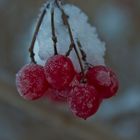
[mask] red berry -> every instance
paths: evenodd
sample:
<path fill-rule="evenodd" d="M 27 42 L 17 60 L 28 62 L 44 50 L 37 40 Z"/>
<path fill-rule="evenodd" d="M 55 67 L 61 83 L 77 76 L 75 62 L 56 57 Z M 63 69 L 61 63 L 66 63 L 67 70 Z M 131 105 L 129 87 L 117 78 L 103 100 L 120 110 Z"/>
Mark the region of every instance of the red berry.
<path fill-rule="evenodd" d="M 32 63 L 32 64 L 25 65 L 17 74 L 16 77 L 16 83 L 19 94 L 24 98 L 28 100 L 34 100 L 39 98 L 43 96 L 46 91 L 48 87 L 48 82 L 47 84 L 46 78 L 45 76 L 43 67 L 39 65 L 35 64 Z"/>
<path fill-rule="evenodd" d="M 101 66 L 96 66 L 88 69 L 87 74 L 86 73 L 87 80 L 89 84 L 94 86 L 99 92 L 102 98 L 109 98 L 115 95 L 118 89 L 119 85 L 118 80 L 116 75 L 110 68 L 103 66 L 99 65 Z"/>
<path fill-rule="evenodd" d="M 101 101 L 96 90 L 93 86 L 90 86 L 86 84 L 80 84 L 76 86 L 71 90 L 70 95 L 68 98 L 68 102 L 71 109 L 74 115 L 75 115 L 81 118 L 86 119 L 97 112 L 98 109 Z"/>
<path fill-rule="evenodd" d="M 51 86 L 56 89 L 61 90 L 62 90 L 68 87 L 71 81 L 73 80 L 75 73 L 74 67 L 71 61 L 68 57 L 61 55 L 56 55 L 52 57 L 46 62 L 45 67 L 45 72 L 46 78 Z"/>

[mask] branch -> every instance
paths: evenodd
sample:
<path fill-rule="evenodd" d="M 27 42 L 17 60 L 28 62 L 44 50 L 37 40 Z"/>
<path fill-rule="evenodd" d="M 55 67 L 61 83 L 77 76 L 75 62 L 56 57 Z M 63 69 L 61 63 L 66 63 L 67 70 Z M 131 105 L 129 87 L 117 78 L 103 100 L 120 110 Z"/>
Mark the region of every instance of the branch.
<path fill-rule="evenodd" d="M 52 38 L 54 45 L 54 54 L 57 55 L 58 53 L 56 43 L 57 45 L 57 38 L 55 33 L 55 29 L 54 18 L 54 5 L 51 12 L 51 22 L 52 34 Z"/>
<path fill-rule="evenodd" d="M 73 48 L 74 48 L 76 54 L 81 68 L 81 72 L 82 72 L 84 76 L 84 70 L 80 56 L 77 49 L 74 41 L 72 32 L 68 19 L 68 17 L 65 12 L 61 5 L 62 5 L 61 2 L 61 0 L 55 0 L 56 3 L 59 9 L 61 10 L 62 14 L 62 18 L 64 25 L 66 25 L 68 29 L 69 34 L 71 43 L 68 51 L 66 54 L 66 56 L 70 56 L 69 55 Z"/>
<path fill-rule="evenodd" d="M 44 8 L 42 12 L 38 22 L 36 26 L 35 31 L 33 35 L 33 36 L 29 50 L 31 61 L 31 62 L 36 63 L 35 59 L 34 55 L 35 56 L 34 50 L 34 46 L 37 38 L 38 32 L 39 34 L 40 27 L 44 18 L 45 15 L 47 11 L 46 12 L 46 8 L 50 5 L 48 3 Z"/>

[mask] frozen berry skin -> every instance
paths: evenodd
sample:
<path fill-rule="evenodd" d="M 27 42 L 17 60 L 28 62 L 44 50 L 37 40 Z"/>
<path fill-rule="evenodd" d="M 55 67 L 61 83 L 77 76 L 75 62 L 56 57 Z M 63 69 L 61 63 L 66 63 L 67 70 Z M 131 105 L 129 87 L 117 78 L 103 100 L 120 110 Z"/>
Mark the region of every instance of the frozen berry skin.
<path fill-rule="evenodd" d="M 38 99 L 44 95 L 48 87 L 48 81 L 47 83 L 46 78 L 45 76 L 43 67 L 39 65 L 32 63 L 30 64 L 28 64 L 21 68 L 21 70 L 17 73 L 16 78 L 16 83 L 17 89 L 19 93 L 24 99 L 29 100 L 34 100 Z"/>
<path fill-rule="evenodd" d="M 99 92 L 101 97 L 104 98 L 109 98 L 115 95 L 119 87 L 119 83 L 116 75 L 111 69 L 105 66 L 99 65 L 100 66 L 96 66 L 88 69 L 87 74 L 86 73 L 87 80 L 89 84 L 94 86 Z"/>
<path fill-rule="evenodd" d="M 92 86 L 85 84 L 80 84 L 76 86 L 71 90 L 70 95 L 68 98 L 68 103 L 70 108 L 74 115 L 75 115 L 86 120 L 87 118 L 96 113 L 100 105 L 101 101 L 95 88 Z"/>
<path fill-rule="evenodd" d="M 44 68 L 45 72 L 46 78 L 51 86 L 55 89 L 60 90 L 62 90 L 68 87 L 70 83 L 73 79 L 75 74 L 75 70 L 73 65 L 71 61 L 68 57 L 61 55 L 56 55 L 48 59 L 48 61 L 46 63 Z"/>

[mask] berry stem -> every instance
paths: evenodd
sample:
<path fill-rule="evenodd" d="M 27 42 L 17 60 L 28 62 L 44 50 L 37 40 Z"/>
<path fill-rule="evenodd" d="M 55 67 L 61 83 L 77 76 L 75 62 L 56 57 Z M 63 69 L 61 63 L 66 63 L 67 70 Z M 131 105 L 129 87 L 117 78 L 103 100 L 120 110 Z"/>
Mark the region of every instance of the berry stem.
<path fill-rule="evenodd" d="M 47 11 L 46 10 L 46 9 L 48 5 L 48 3 L 44 8 L 39 19 L 35 29 L 35 32 L 34 32 L 30 47 L 29 46 L 29 50 L 31 61 L 32 62 L 36 64 L 35 58 L 34 47 L 37 37 L 37 36 L 39 32 L 39 30 L 45 15 Z"/>
<path fill-rule="evenodd" d="M 93 65 L 87 62 L 87 58 L 86 53 L 85 53 L 79 40 L 77 40 L 77 44 L 82 56 L 82 60 L 83 60 L 85 65 L 85 69 L 88 69 L 89 67 L 93 67 Z"/>
<path fill-rule="evenodd" d="M 59 9 L 61 10 L 62 14 L 62 18 L 64 25 L 66 25 L 68 29 L 69 34 L 71 43 L 68 51 L 66 54 L 66 56 L 70 56 L 69 55 L 73 48 L 74 48 L 76 54 L 81 68 L 81 72 L 82 72 L 84 76 L 84 67 L 83 67 L 81 59 L 77 49 L 74 41 L 72 32 L 68 19 L 68 17 L 61 5 L 62 5 L 62 4 L 61 0 L 55 0 L 56 3 Z"/>
<path fill-rule="evenodd" d="M 52 38 L 54 46 L 54 54 L 57 55 L 58 54 L 57 47 L 57 38 L 55 33 L 55 29 L 54 18 L 54 8 L 53 6 L 51 13 L 51 22 L 52 34 Z"/>
<path fill-rule="evenodd" d="M 79 40 L 77 40 L 77 44 L 81 53 L 82 57 L 82 60 L 86 63 L 87 60 L 86 59 L 87 55 L 86 57 L 86 54 L 82 48 L 82 46 Z"/>

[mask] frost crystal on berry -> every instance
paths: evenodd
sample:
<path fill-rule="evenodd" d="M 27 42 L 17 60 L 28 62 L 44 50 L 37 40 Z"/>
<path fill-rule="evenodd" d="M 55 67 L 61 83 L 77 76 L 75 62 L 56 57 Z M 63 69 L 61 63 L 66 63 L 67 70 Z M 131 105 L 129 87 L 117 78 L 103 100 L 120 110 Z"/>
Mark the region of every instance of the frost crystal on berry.
<path fill-rule="evenodd" d="M 48 59 L 46 63 L 44 68 L 45 72 L 46 78 L 51 86 L 56 89 L 61 90 L 62 90 L 68 87 L 70 83 L 73 79 L 75 74 L 75 71 L 73 65 L 71 61 L 68 57 L 61 55 L 56 55 Z"/>
<path fill-rule="evenodd" d="M 109 98 L 115 95 L 118 89 L 119 85 L 118 80 L 116 75 L 110 68 L 103 66 L 96 66 L 92 68 L 89 68 L 88 72 L 87 70 L 87 80 L 89 84 L 95 86 L 97 90 L 98 90 L 100 95 L 104 98 Z"/>
<path fill-rule="evenodd" d="M 48 84 L 46 80 L 43 67 L 39 65 L 35 64 L 32 63 L 32 64 L 25 65 L 17 74 L 16 77 L 16 83 L 19 94 L 24 98 L 28 100 L 34 100 L 39 98 L 43 96 L 45 93 L 48 87 Z"/>
<path fill-rule="evenodd" d="M 97 112 L 98 108 L 99 108 L 100 102 L 101 101 L 96 90 L 93 86 L 90 86 L 86 84 L 80 84 L 76 86 L 71 90 L 70 95 L 68 98 L 68 101 L 70 108 L 74 115 L 75 115 L 81 118 L 86 119 L 92 115 Z"/>

